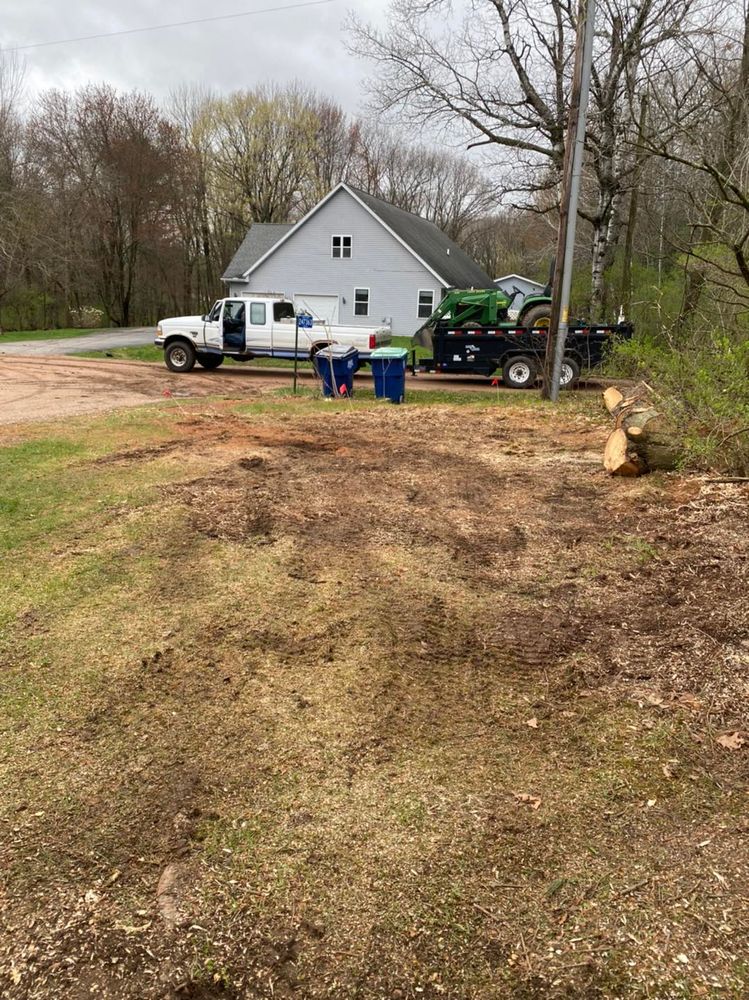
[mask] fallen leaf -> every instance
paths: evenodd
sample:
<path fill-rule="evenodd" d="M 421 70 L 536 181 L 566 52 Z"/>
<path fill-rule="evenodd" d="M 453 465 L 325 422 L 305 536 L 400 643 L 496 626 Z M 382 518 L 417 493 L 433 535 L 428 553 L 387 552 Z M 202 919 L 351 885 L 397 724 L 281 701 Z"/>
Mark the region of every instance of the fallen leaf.
<path fill-rule="evenodd" d="M 727 749 L 736 750 L 744 746 L 747 740 L 746 734 L 738 731 L 734 731 L 729 733 L 724 734 L 717 738 L 717 743 Z"/>
<path fill-rule="evenodd" d="M 683 693 L 676 698 L 675 703 L 678 706 L 687 708 L 693 711 L 698 711 L 703 707 L 703 702 L 695 696 L 688 693 Z"/>
<path fill-rule="evenodd" d="M 651 799 L 647 800 L 647 808 L 651 808 L 656 805 L 657 799 Z"/>
<path fill-rule="evenodd" d="M 540 806 L 542 802 L 541 798 L 527 793 L 521 793 L 513 792 L 514 798 L 519 802 L 529 805 L 533 810 L 537 810 Z"/>
<path fill-rule="evenodd" d="M 152 921 L 149 921 L 141 925 L 130 925 L 117 923 L 115 925 L 116 929 L 123 931 L 125 934 L 130 935 L 143 932 L 150 928 Z"/>
<path fill-rule="evenodd" d="M 21 973 L 16 966 L 12 965 L 10 974 L 12 982 L 16 985 L 20 983 L 22 978 Z"/>
<path fill-rule="evenodd" d="M 664 699 L 662 695 L 656 692 L 651 692 L 648 691 L 641 693 L 645 701 L 650 704 L 658 707 L 664 705 Z"/>
<path fill-rule="evenodd" d="M 676 961 L 682 964 L 688 964 L 689 960 L 687 956 L 683 953 L 681 953 L 676 956 Z"/>
<path fill-rule="evenodd" d="M 526 725 L 537 730 L 538 726 L 538 721 L 536 717 L 534 717 L 526 721 Z"/>
<path fill-rule="evenodd" d="M 668 764 L 662 764 L 662 772 L 664 776 L 668 779 L 672 779 L 674 776 L 674 772 L 672 766 Z"/>

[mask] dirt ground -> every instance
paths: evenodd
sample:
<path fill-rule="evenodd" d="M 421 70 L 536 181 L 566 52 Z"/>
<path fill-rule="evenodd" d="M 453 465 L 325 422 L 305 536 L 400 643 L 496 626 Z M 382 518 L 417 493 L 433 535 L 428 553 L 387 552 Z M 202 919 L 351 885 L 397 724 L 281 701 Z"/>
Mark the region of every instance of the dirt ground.
<path fill-rule="evenodd" d="M 30 358 L 6 356 L 0 359 L 0 424 L 58 419 L 75 415 L 108 411 L 125 406 L 134 406 L 164 398 L 165 390 L 178 398 L 198 397 L 230 391 L 234 397 L 257 395 L 260 390 L 252 379 L 239 380 L 230 373 L 228 382 L 225 372 L 205 373 L 197 371 L 187 376 L 176 376 L 163 366 L 148 363 L 65 358 Z"/>
<path fill-rule="evenodd" d="M 0 359 L 0 424 L 58 419 L 75 415 L 109 411 L 125 406 L 135 406 L 159 400 L 167 393 L 178 399 L 201 398 L 211 395 L 252 398 L 280 388 L 290 388 L 292 375 L 290 369 L 260 368 L 249 365 L 224 367 L 219 371 L 207 373 L 198 368 L 188 375 L 173 375 L 161 364 L 139 362 L 37 357 L 30 358 L 5 356 Z M 408 377 L 407 392 L 420 390 L 473 391 L 496 393 L 513 391 L 495 387 L 484 377 L 448 377 L 441 375 L 421 375 L 416 378 Z M 300 386 L 316 387 L 316 381 L 310 371 L 299 369 Z M 357 383 L 365 387 L 372 385 L 369 370 L 365 369 L 357 378 Z"/>
<path fill-rule="evenodd" d="M 749 667 L 749 495 L 746 488 L 672 474 L 613 481 L 599 469 L 605 425 L 590 407 L 316 407 L 303 402 L 263 410 L 198 402 L 160 415 L 159 440 L 141 437 L 95 457 L 76 456 L 67 475 L 85 473 L 104 503 L 79 524 L 72 521 L 34 558 L 42 596 L 18 599 L 1 635 L 10 704 L 0 755 L 1 988 L 8 998 L 455 998 L 739 998 L 747 995 Z M 123 499 L 113 493 L 117 476 L 146 490 Z M 9 575 L 29 572 L 23 549 L 7 563 Z"/>

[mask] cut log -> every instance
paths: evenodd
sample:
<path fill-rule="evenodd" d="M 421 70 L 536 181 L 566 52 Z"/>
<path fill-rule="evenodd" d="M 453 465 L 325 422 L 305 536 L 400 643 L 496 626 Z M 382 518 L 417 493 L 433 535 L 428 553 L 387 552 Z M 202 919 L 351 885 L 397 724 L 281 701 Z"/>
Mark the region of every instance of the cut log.
<path fill-rule="evenodd" d="M 613 414 L 613 413 L 616 408 L 624 399 L 623 395 L 616 387 L 612 386 L 604 390 L 603 397 L 604 403 L 609 413 Z"/>
<path fill-rule="evenodd" d="M 617 428 L 610 434 L 606 444 L 604 454 L 604 469 L 614 475 L 633 477 L 638 476 L 647 471 L 647 467 L 635 450 L 630 451 L 627 436 L 621 428 Z"/>
<path fill-rule="evenodd" d="M 639 383 L 624 396 L 616 387 L 609 387 L 603 394 L 604 405 L 615 421 L 615 428 L 607 441 L 604 456 L 604 466 L 608 472 L 619 475 L 634 476 L 655 469 L 674 469 L 678 461 L 678 450 L 674 440 L 675 435 L 660 412 L 653 405 L 653 391 L 644 383 Z"/>

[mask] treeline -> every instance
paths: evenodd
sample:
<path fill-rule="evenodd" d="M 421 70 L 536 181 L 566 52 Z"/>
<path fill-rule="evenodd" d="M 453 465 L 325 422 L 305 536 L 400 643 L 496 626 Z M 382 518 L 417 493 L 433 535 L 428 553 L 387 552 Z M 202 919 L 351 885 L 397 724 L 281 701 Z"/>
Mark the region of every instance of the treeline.
<path fill-rule="evenodd" d="M 608 0 L 597 5 L 578 260 L 589 262 L 585 302 L 595 319 L 624 303 L 625 312 L 643 292 L 631 280 L 642 263 L 654 264 L 660 292 L 673 262 L 693 274 L 684 307 L 693 312 L 704 288 L 745 310 L 749 303 L 749 9 L 730 0 Z M 349 27 L 352 49 L 375 63 L 370 96 L 381 113 L 395 113 L 406 127 L 443 126 L 471 146 L 482 146 L 506 205 L 515 204 L 528 215 L 543 213 L 554 225 L 564 159 L 578 4 L 560 0 L 473 0 L 463 23 L 449 0 L 397 0 L 381 29 L 351 17 Z"/>
<path fill-rule="evenodd" d="M 447 0 L 398 0 L 383 33 L 352 22 L 348 37 L 376 66 L 371 97 L 378 124 L 352 119 L 333 101 L 301 85 L 216 95 L 198 88 L 182 88 L 162 106 L 146 93 L 119 93 L 101 84 L 76 91 L 24 95 L 22 73 L 7 55 L 0 63 L 0 325 L 9 328 L 94 323 L 146 323 L 164 314 L 199 309 L 221 290 L 220 275 L 251 222 L 295 221 L 341 179 L 433 220 L 494 275 L 516 271 L 544 280 L 556 238 L 557 210 L 566 131 L 576 7 L 560 0 L 472 0 L 470 19 L 446 33 L 451 8 Z M 599 5 L 573 303 L 576 313 L 611 319 L 622 309 L 644 330 L 675 342 L 717 320 L 721 331 L 746 331 L 749 286 L 749 14 L 728 0 L 702 5 L 696 0 L 611 0 Z M 404 141 L 426 128 L 448 135 L 452 150 Z"/>
<path fill-rule="evenodd" d="M 251 222 L 296 221 L 341 179 L 431 219 L 493 271 L 501 265 L 529 266 L 546 254 L 549 234 L 543 225 L 535 235 L 500 208 L 497 189 L 476 165 L 450 152 L 404 143 L 385 130 L 349 118 L 337 104 L 304 87 L 264 88 L 218 96 L 190 87 L 174 92 L 165 108 L 145 93 L 119 93 L 105 85 L 91 85 L 73 93 L 53 90 L 24 101 L 19 67 L 6 61 L 0 68 L 0 324 L 5 328 L 48 328 L 53 326 L 150 323 L 162 315 L 202 309 L 221 289 L 220 276 Z M 512 261 L 498 259 L 503 240 L 513 250 Z"/>

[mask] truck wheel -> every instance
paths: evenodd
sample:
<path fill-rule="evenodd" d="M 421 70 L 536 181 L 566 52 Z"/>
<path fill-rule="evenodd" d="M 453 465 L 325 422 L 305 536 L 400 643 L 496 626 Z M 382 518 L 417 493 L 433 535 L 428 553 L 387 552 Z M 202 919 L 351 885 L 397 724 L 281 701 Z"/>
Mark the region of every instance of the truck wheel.
<path fill-rule="evenodd" d="M 537 368 L 535 362 L 527 356 L 515 356 L 507 360 L 503 367 L 503 380 L 505 385 L 510 388 L 521 389 L 527 388 L 535 382 L 537 377 Z"/>
<path fill-rule="evenodd" d="M 205 370 L 214 370 L 221 366 L 224 360 L 224 355 L 197 353 L 197 361 Z"/>
<path fill-rule="evenodd" d="M 165 349 L 165 361 L 167 368 L 173 372 L 180 373 L 186 373 L 191 371 L 194 367 L 196 360 L 196 351 L 192 344 L 186 341 L 180 340 L 167 345 Z"/>
<path fill-rule="evenodd" d="M 580 374 L 580 366 L 574 358 L 568 356 L 563 358 L 560 374 L 560 389 L 568 389 L 572 388 L 579 378 Z"/>
<path fill-rule="evenodd" d="M 536 327 L 548 328 L 550 324 L 550 319 L 551 307 L 547 304 L 542 303 L 532 307 L 525 313 L 521 314 L 520 321 L 522 325 L 525 329 L 530 329 Z"/>

